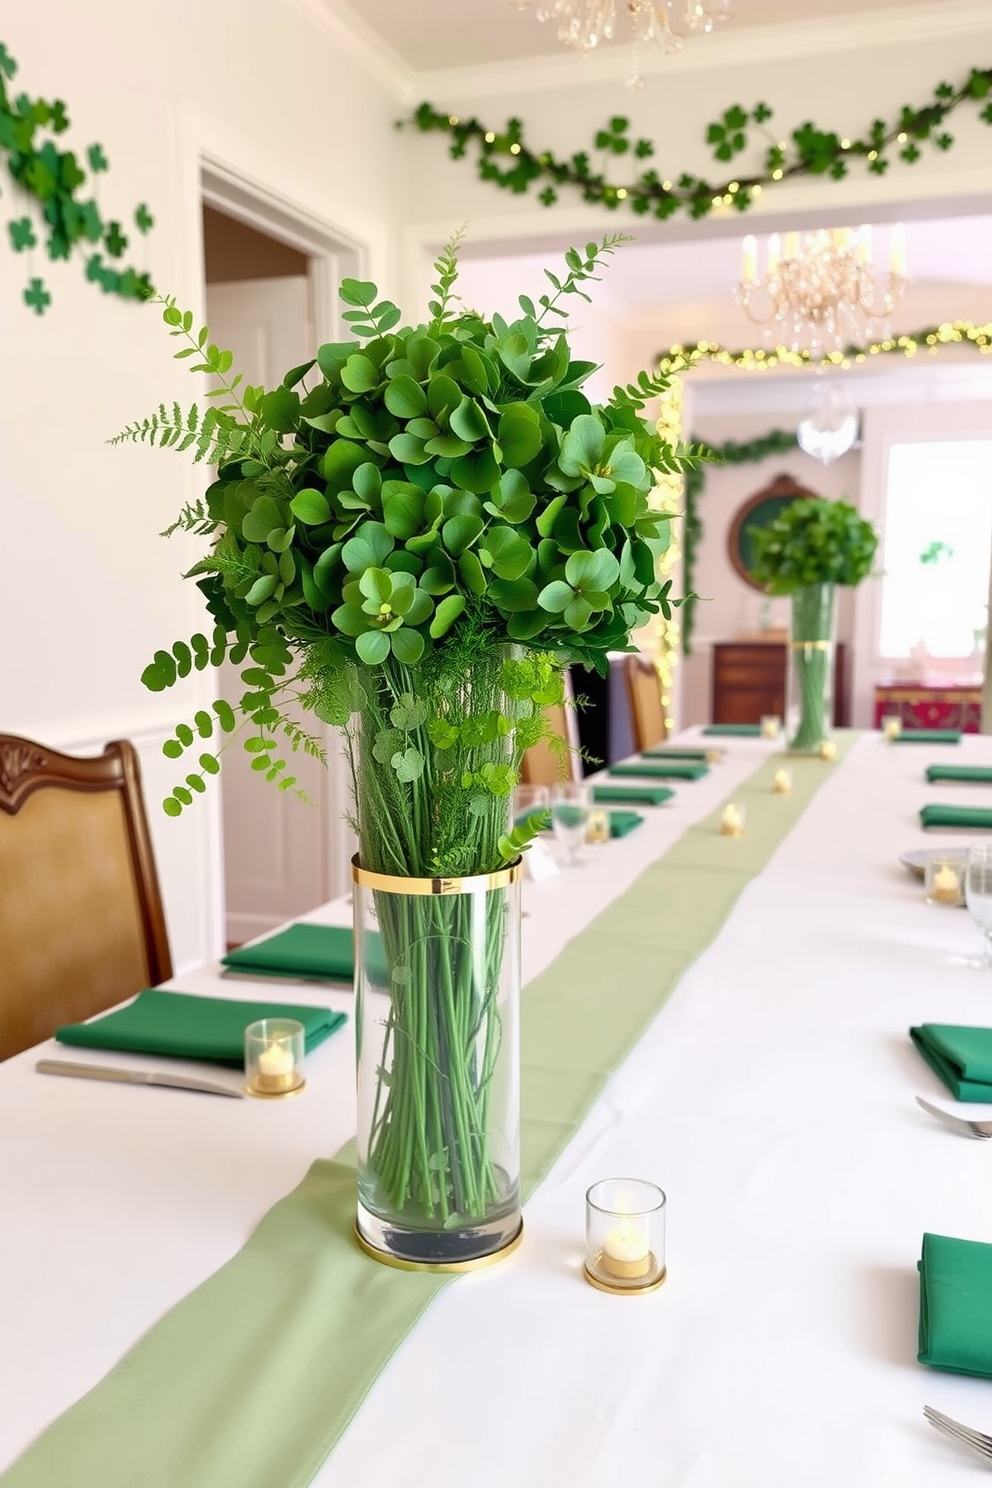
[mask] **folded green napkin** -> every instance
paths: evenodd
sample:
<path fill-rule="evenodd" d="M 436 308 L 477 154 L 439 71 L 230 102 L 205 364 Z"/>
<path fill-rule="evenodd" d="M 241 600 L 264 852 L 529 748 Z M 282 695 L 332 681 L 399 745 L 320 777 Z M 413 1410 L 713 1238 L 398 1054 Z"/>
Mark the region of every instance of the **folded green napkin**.
<path fill-rule="evenodd" d="M 950 828 L 972 828 L 992 831 L 992 808 L 961 806 L 938 804 L 928 804 L 920 810 L 920 821 L 923 828 L 939 827 Z"/>
<path fill-rule="evenodd" d="M 960 781 L 978 783 L 992 784 L 992 767 L 945 765 L 929 765 L 926 770 L 926 777 L 929 782 L 948 781 Z"/>
<path fill-rule="evenodd" d="M 960 1102 L 992 1102 L 992 1028 L 928 1024 L 910 1028 L 910 1036 L 919 1052 Z"/>
<path fill-rule="evenodd" d="M 671 798 L 675 792 L 664 786 L 655 786 L 646 782 L 642 784 L 608 784 L 594 785 L 592 793 L 593 801 L 598 804 L 619 803 L 659 805 Z"/>
<path fill-rule="evenodd" d="M 757 724 L 752 725 L 746 724 L 715 724 L 703 728 L 702 733 L 709 736 L 761 737 L 761 727 Z"/>
<path fill-rule="evenodd" d="M 707 763 L 713 750 L 702 748 L 670 748 L 666 746 L 660 746 L 641 751 L 641 759 L 683 760 Z"/>
<path fill-rule="evenodd" d="M 612 838 L 621 838 L 627 835 L 643 822 L 644 818 L 640 813 L 632 810 L 621 810 L 613 810 L 608 813 L 610 821 L 610 833 Z"/>
<path fill-rule="evenodd" d="M 919 1361 L 933 1367 L 957 1373 L 992 1378 L 992 1244 L 927 1233 L 923 1238 L 922 1255 L 919 1263 L 920 1281 Z"/>
<path fill-rule="evenodd" d="M 222 957 L 223 964 L 230 969 L 256 976 L 290 976 L 303 980 L 338 980 L 351 982 L 354 970 L 353 932 L 351 928 L 332 927 L 303 923 L 296 923 L 257 944 L 241 947 Z"/>
<path fill-rule="evenodd" d="M 142 990 L 131 1004 L 86 1023 L 68 1025 L 56 1030 L 56 1040 L 70 1045 L 194 1059 L 242 1067 L 244 1062 L 244 1029 L 251 1023 L 264 1018 L 292 1018 L 304 1025 L 306 1051 L 311 1051 L 345 1021 L 345 1015 L 328 1009 L 263 1002 L 246 1002 L 167 991 Z"/>
<path fill-rule="evenodd" d="M 666 761 L 659 759 L 641 759 L 611 766 L 609 772 L 611 776 L 629 776 L 696 780 L 709 774 L 708 766 L 704 763 L 685 761 Z"/>
<path fill-rule="evenodd" d="M 947 729 L 904 729 L 890 741 L 897 743 L 913 742 L 918 743 L 959 743 L 962 736 L 960 731 Z"/>

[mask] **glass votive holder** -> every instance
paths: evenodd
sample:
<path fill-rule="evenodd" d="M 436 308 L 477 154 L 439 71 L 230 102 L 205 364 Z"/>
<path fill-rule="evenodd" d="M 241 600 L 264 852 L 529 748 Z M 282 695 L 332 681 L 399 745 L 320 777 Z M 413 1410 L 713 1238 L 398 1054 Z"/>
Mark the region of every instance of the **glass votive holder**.
<path fill-rule="evenodd" d="M 728 803 L 723 810 L 720 823 L 720 835 L 739 837 L 745 833 L 746 809 L 744 804 Z"/>
<path fill-rule="evenodd" d="M 880 725 L 885 738 L 890 741 L 899 737 L 902 731 L 902 719 L 897 715 L 886 715 L 881 718 Z"/>
<path fill-rule="evenodd" d="M 965 876 L 966 862 L 964 858 L 953 854 L 935 855 L 926 858 L 924 870 L 925 896 L 927 904 L 961 906 L 965 905 Z"/>
<path fill-rule="evenodd" d="M 789 770 L 784 768 L 779 768 L 775 770 L 773 781 L 773 792 L 777 794 L 789 794 L 792 790 L 792 776 Z"/>
<path fill-rule="evenodd" d="M 822 741 L 818 747 L 818 754 L 821 759 L 832 762 L 837 760 L 838 756 L 838 751 L 836 743 L 828 739 Z"/>
<path fill-rule="evenodd" d="M 771 739 L 778 738 L 781 731 L 781 718 L 777 715 L 765 715 L 760 718 L 760 734 L 762 738 Z"/>
<path fill-rule="evenodd" d="M 590 1187 L 586 1195 L 586 1250 L 584 1272 L 586 1280 L 597 1289 L 616 1294 L 633 1294 L 650 1292 L 661 1286 L 666 1276 L 665 1245 L 666 1215 L 666 1195 L 659 1187 L 643 1179 L 603 1179 Z"/>
<path fill-rule="evenodd" d="M 602 808 L 594 807 L 590 812 L 586 835 L 586 844 L 601 844 L 609 841 L 611 833 L 610 815 L 608 811 Z"/>
<path fill-rule="evenodd" d="M 301 1022 L 286 1018 L 266 1018 L 248 1025 L 245 1030 L 245 1066 L 247 1091 L 250 1095 L 265 1098 L 278 1098 L 297 1093 L 304 1085 L 305 1032 Z"/>

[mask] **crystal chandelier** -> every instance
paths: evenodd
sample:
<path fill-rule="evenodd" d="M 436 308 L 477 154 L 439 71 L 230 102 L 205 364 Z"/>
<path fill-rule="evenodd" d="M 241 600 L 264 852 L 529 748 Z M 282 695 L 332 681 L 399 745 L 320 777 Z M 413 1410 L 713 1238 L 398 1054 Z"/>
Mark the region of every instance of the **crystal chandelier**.
<path fill-rule="evenodd" d="M 688 36 L 710 32 L 716 22 L 728 19 L 732 15 L 731 0 L 509 0 L 517 10 L 535 9 L 539 21 L 557 20 L 559 39 L 565 44 L 587 53 L 616 36 L 619 17 L 626 14 L 630 39 L 634 44 L 634 63 L 629 81 L 634 87 L 642 84 L 637 63 L 637 49 L 642 44 L 655 44 L 668 54 L 680 52 Z"/>
<path fill-rule="evenodd" d="M 854 235 L 849 228 L 786 233 L 782 241 L 776 233 L 768 239 L 764 277 L 758 278 L 757 240 L 752 236 L 744 238 L 742 276 L 733 295 L 753 323 L 767 327 L 793 352 L 807 351 L 812 361 L 819 361 L 825 354 L 889 337 L 889 317 L 900 301 L 906 286 L 906 252 L 904 228 L 896 223 L 890 237 L 890 268 L 884 276 L 877 271 L 872 260 L 872 227 L 864 225 Z"/>

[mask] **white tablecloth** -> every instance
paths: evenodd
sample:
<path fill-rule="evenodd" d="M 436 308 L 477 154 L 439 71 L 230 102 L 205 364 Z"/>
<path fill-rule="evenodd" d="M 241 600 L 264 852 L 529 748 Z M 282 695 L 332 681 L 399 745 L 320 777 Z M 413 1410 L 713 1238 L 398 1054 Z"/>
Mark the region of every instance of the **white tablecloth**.
<path fill-rule="evenodd" d="M 921 833 L 916 812 L 925 800 L 992 803 L 989 788 L 924 783 L 930 761 L 992 763 L 989 739 L 967 736 L 961 746 L 889 745 L 867 734 L 827 782 L 710 948 L 697 961 L 527 1207 L 525 1246 L 509 1261 L 450 1286 L 400 1348 L 316 1480 L 324 1488 L 489 1488 L 596 1488 L 635 1483 L 657 1488 L 926 1488 L 975 1481 L 976 1465 L 922 1421 L 924 1401 L 985 1429 L 992 1429 L 992 1385 L 925 1369 L 915 1363 L 920 1239 L 925 1229 L 992 1242 L 992 1147 L 959 1138 L 913 1106 L 915 1092 L 952 1106 L 949 1094 L 911 1048 L 905 1030 L 916 1021 L 992 1024 L 992 974 L 967 965 L 980 940 L 966 912 L 924 905 L 921 886 L 896 861 L 906 848 L 974 837 Z M 299 1181 L 314 1157 L 334 1153 L 354 1131 L 352 1023 L 309 1058 L 306 1094 L 281 1105 L 38 1077 L 37 1055 L 92 1059 L 92 1053 L 49 1045 L 0 1066 L 0 1468 L 99 1378 L 159 1316 L 238 1250 L 263 1212 Z M 776 748 L 760 740 L 725 740 L 728 755 L 702 782 L 677 784 L 677 798 L 629 837 L 599 849 L 586 867 L 525 888 L 524 979 L 534 976 L 609 901 Z M 654 1296 L 629 1300 L 596 1293 L 581 1280 L 585 1188 L 599 1177 L 627 1174 L 654 1179 L 669 1193 L 668 1283 Z M 349 1007 L 351 994 L 313 986 L 222 980 L 214 967 L 181 979 L 185 990 Z M 341 902 L 312 917 L 346 924 L 350 910 Z"/>

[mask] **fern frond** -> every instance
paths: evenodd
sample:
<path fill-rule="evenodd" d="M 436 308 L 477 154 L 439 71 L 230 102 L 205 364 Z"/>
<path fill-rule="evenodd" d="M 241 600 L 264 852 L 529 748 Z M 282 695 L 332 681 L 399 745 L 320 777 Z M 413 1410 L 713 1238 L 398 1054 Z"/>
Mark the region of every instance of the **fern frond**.
<path fill-rule="evenodd" d="M 251 428 L 215 407 L 208 407 L 202 414 L 195 404 L 185 415 L 177 403 L 170 412 L 163 403 L 152 417 L 131 424 L 107 442 L 113 446 L 128 442 L 186 450 L 195 444 L 194 464 L 205 460 L 211 464 L 219 464 L 257 451 L 257 442 Z"/>
<path fill-rule="evenodd" d="M 199 536 L 208 535 L 216 530 L 217 522 L 211 517 L 203 500 L 202 499 L 186 504 L 175 521 L 159 535 L 169 537 L 179 530 L 190 531 Z"/>

